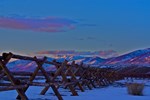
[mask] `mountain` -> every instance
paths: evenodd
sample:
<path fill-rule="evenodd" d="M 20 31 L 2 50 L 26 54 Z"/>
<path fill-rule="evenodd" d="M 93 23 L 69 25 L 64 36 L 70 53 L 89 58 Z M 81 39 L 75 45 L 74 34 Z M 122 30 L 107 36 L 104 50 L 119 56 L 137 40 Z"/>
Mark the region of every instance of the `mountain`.
<path fill-rule="evenodd" d="M 96 56 L 92 57 L 78 56 L 65 56 L 63 57 L 57 58 L 58 63 L 59 62 L 63 62 L 65 60 L 69 61 L 71 63 L 73 61 L 74 61 L 79 64 L 81 63 L 93 65 L 98 65 L 106 59 L 101 58 Z"/>
<path fill-rule="evenodd" d="M 85 57 L 76 55 L 74 56 L 70 55 L 72 56 L 65 56 L 58 58 L 56 58 L 58 62 L 63 62 L 64 60 L 71 61 L 82 59 L 86 58 Z"/>
<path fill-rule="evenodd" d="M 89 57 L 85 58 L 82 62 L 85 64 L 94 65 L 92 66 L 97 66 L 102 63 L 102 62 L 106 60 L 107 59 L 105 59 L 98 57 Z"/>
<path fill-rule="evenodd" d="M 70 64 L 73 60 L 74 61 L 79 64 L 81 63 L 88 64 L 93 66 L 97 66 L 98 65 L 106 59 L 103 59 L 99 57 L 91 57 L 75 56 L 66 56 L 59 58 L 54 58 L 48 57 L 48 59 L 46 60 L 50 61 L 54 61 L 52 60 L 56 59 L 57 62 L 63 62 L 65 59 L 69 61 Z M 7 64 L 8 68 L 12 71 L 22 71 L 33 72 L 37 66 L 35 62 L 34 61 L 24 60 L 16 60 L 14 61 L 13 61 Z M 45 70 L 49 71 L 52 70 L 56 70 L 55 66 L 48 64 L 44 64 L 43 66 Z"/>
<path fill-rule="evenodd" d="M 72 56 L 74 55 L 66 56 L 66 55 L 59 57 L 48 57 L 47 61 L 53 61 L 55 58 L 58 62 L 62 62 L 66 59 L 70 64 L 73 60 L 74 61 L 78 64 L 82 63 L 85 64 L 97 67 L 101 67 L 99 66 L 105 67 L 107 64 L 107 66 L 111 66 L 115 67 L 119 65 L 119 66 L 122 65 L 122 66 L 129 65 L 138 65 L 149 66 L 150 64 L 150 48 L 146 48 L 148 49 L 137 50 L 120 56 L 106 59 L 101 58 L 96 56 L 88 57 L 83 56 L 79 55 L 76 55 Z M 12 71 L 34 71 L 37 65 L 36 64 L 34 61 L 20 60 L 15 60 L 17 61 L 13 61 L 8 64 L 7 63 L 8 68 Z M 55 70 L 55 67 L 53 65 L 45 64 L 43 66 L 47 71 L 54 70 Z"/>
<path fill-rule="evenodd" d="M 147 59 L 150 58 L 150 48 L 147 48 L 147 49 L 132 51 L 134 52 L 129 53 L 116 57 L 108 59 L 104 62 L 101 64 L 150 64 L 150 60 Z"/>
<path fill-rule="evenodd" d="M 7 64 L 7 66 L 10 70 L 11 71 L 16 71 L 14 72 L 18 71 L 21 71 L 32 72 L 36 69 L 37 65 L 34 61 L 26 60 L 16 60 L 14 61 L 13 61 Z M 45 70 L 50 71 L 51 69 L 51 71 L 55 70 L 55 67 L 52 65 L 48 64 L 44 64 L 43 67 Z M 50 57 L 46 60 L 49 61 L 51 61 L 55 58 L 50 58 Z"/>

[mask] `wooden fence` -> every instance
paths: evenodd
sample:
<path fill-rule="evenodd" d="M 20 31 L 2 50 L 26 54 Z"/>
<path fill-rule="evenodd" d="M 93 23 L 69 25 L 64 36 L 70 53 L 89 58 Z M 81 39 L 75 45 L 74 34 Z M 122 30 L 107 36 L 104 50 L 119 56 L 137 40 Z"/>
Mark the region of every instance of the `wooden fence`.
<path fill-rule="evenodd" d="M 44 96 L 46 92 L 51 88 L 59 100 L 63 100 L 63 99 L 58 89 L 61 87 L 65 89 L 69 89 L 73 96 L 77 96 L 79 95 L 76 89 L 78 89 L 83 92 L 87 90 L 85 89 L 89 89 L 91 90 L 98 87 L 107 86 L 113 83 L 114 81 L 122 79 L 127 76 L 132 76 L 126 71 L 129 70 L 106 68 L 98 68 L 87 66 L 82 65 L 84 64 L 76 64 L 74 60 L 70 65 L 67 60 L 61 63 L 55 60 L 51 61 L 53 62 L 47 61 L 47 57 L 40 58 L 17 55 L 12 53 L 3 53 L 0 57 L 0 69 L 1 67 L 0 74 L 0 79 L 3 80 L 9 80 L 9 83 L 1 82 L 0 83 L 0 91 L 16 90 L 18 94 L 17 99 L 25 100 L 29 100 L 26 94 L 26 92 L 30 86 L 43 86 L 43 90 L 39 93 Z M 15 72 L 11 72 L 7 66 L 7 65 L 11 59 L 15 59 L 26 60 L 34 61 L 37 65 L 36 69 L 32 72 L 23 72 L 19 73 Z M 56 71 L 47 71 L 43 68 L 43 64 L 48 64 L 53 65 L 56 67 Z M 45 80 L 45 82 L 34 82 L 36 76 L 43 76 Z"/>

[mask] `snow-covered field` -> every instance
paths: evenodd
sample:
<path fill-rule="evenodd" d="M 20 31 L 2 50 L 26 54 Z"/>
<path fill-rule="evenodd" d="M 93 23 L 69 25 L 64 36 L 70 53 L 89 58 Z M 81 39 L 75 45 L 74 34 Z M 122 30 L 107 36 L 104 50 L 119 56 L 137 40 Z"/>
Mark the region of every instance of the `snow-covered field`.
<path fill-rule="evenodd" d="M 126 87 L 116 86 L 118 87 L 114 86 L 110 86 L 103 88 L 93 88 L 93 90 L 85 90 L 85 92 L 82 92 L 78 91 L 79 96 L 71 96 L 71 94 L 68 90 L 60 88 L 59 90 L 61 94 L 62 95 L 63 95 L 64 100 L 82 100 L 86 99 L 87 100 L 150 100 L 150 86 L 148 85 L 149 86 L 145 86 L 144 93 L 144 95 L 142 96 L 133 96 L 128 94 L 127 92 L 127 88 Z M 30 87 L 27 92 L 28 93 L 26 93 L 29 98 L 29 100 L 57 100 L 57 98 L 49 88 L 49 90 L 46 95 L 39 95 L 40 91 L 44 88 L 40 87 Z M 0 100 L 15 100 L 15 98 L 17 95 L 16 91 L 13 90 L 13 91 L 0 92 Z M 149 84 L 150 82 L 146 83 Z"/>

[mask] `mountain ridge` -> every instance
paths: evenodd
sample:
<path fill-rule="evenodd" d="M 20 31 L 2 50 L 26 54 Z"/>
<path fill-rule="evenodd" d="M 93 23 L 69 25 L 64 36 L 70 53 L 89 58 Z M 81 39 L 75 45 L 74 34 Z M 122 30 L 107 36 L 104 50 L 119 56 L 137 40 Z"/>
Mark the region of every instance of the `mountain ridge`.
<path fill-rule="evenodd" d="M 67 56 L 56 58 L 48 57 L 48 61 L 51 61 L 55 59 L 59 62 L 63 62 L 66 58 L 70 64 L 73 60 L 74 61 L 79 64 L 81 63 L 92 66 L 97 67 L 99 67 L 103 65 L 132 65 L 136 64 L 134 65 L 150 65 L 150 48 L 146 48 L 146 49 L 137 50 L 121 55 L 120 56 L 106 59 L 101 58 L 97 56 L 90 57 L 86 57 L 79 55 L 72 56 L 71 54 L 71 56 Z M 8 68 L 13 71 L 32 71 L 36 68 L 37 64 L 32 61 L 18 60 L 14 61 L 13 61 L 7 64 Z M 43 66 L 47 71 L 51 70 L 55 70 L 55 66 L 46 64 L 43 65 Z"/>

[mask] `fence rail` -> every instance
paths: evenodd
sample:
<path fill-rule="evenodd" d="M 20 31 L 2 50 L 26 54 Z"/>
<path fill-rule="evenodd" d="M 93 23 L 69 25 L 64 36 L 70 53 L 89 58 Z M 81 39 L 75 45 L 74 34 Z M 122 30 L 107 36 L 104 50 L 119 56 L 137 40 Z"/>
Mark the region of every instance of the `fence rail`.
<path fill-rule="evenodd" d="M 45 94 L 49 89 L 51 87 L 53 91 L 59 100 L 63 100 L 62 96 L 60 95 L 59 88 L 62 87 L 66 89 L 69 89 L 73 96 L 78 96 L 78 92 L 76 90 L 77 87 L 80 91 L 84 92 L 86 88 L 90 89 L 103 86 L 107 86 L 111 84 L 117 80 L 123 79 L 126 77 L 135 77 L 146 78 L 150 78 L 150 74 L 147 73 L 150 72 L 150 68 L 140 68 L 134 67 L 116 68 L 118 69 L 112 68 L 101 68 L 95 67 L 85 66 L 82 64 L 76 64 L 74 60 L 70 65 L 67 60 L 61 63 L 56 61 L 56 60 L 51 61 L 47 61 L 47 57 L 39 58 L 35 56 L 36 57 L 31 57 L 27 56 L 17 55 L 10 52 L 11 53 L 3 53 L 0 57 L 0 69 L 1 67 L 0 74 L 0 79 L 9 81 L 9 83 L 7 83 L 0 81 L 0 91 L 16 90 L 18 94 L 17 99 L 28 100 L 28 98 L 25 93 L 27 93 L 26 92 L 30 86 L 42 86 L 44 87 L 42 91 L 40 93 L 41 95 L 45 95 Z M 37 65 L 36 69 L 32 72 L 14 72 L 10 71 L 7 65 L 11 59 L 17 59 L 34 61 Z M 44 63 L 56 66 L 56 71 L 47 71 L 43 68 L 43 64 L 46 64 Z M 38 76 L 42 76 L 45 81 L 46 82 L 32 82 L 36 79 L 35 77 Z M 143 73 L 139 72 L 143 70 Z"/>

